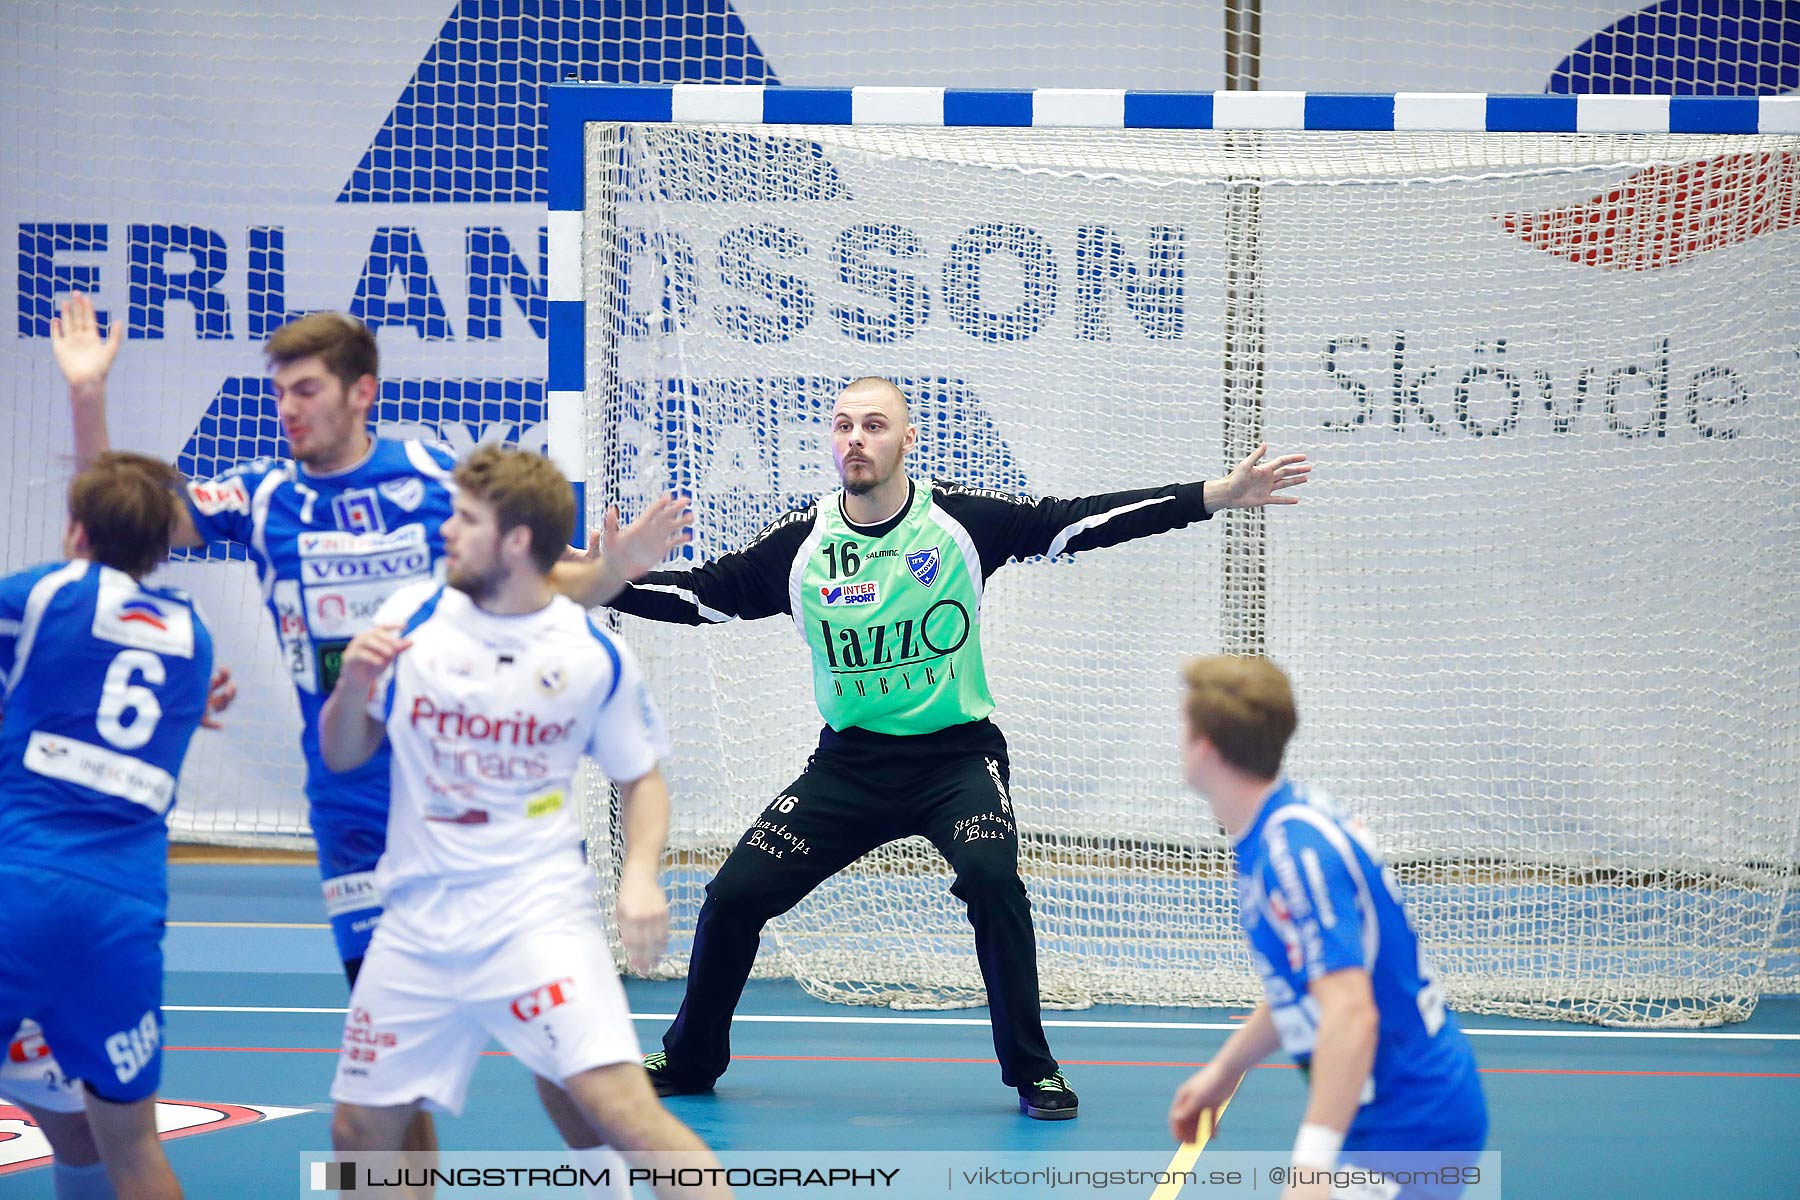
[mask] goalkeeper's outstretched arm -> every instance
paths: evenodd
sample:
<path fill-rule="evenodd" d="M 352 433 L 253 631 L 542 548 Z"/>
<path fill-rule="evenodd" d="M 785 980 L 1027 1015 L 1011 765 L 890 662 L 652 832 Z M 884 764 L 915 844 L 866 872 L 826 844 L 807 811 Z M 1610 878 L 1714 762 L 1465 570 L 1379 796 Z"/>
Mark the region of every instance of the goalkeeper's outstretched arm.
<path fill-rule="evenodd" d="M 551 572 L 550 581 L 557 590 L 587 608 L 599 607 L 614 598 L 626 585 L 668 559 L 681 546 L 692 540 L 691 502 L 681 496 L 673 495 L 656 498 L 636 520 L 621 528 L 617 506 L 608 506 L 600 530 L 591 535 L 586 552 L 570 550 Z"/>
<path fill-rule="evenodd" d="M 979 551 L 985 576 L 1010 559 L 1081 552 L 1115 545 L 1181 528 L 1226 509 L 1298 503 L 1298 497 L 1279 494 L 1306 482 L 1311 469 L 1305 454 L 1289 454 L 1267 461 L 1265 444 L 1252 451 L 1223 478 L 1069 498 L 1034 498 L 939 482 L 938 489 L 944 505 L 968 529 Z"/>
<path fill-rule="evenodd" d="M 649 572 L 607 602 L 615 610 L 655 621 L 698 625 L 762 618 L 791 612 L 790 579 L 795 558 L 811 531 L 818 511 L 813 505 L 778 518 L 745 548 L 689 570 Z"/>

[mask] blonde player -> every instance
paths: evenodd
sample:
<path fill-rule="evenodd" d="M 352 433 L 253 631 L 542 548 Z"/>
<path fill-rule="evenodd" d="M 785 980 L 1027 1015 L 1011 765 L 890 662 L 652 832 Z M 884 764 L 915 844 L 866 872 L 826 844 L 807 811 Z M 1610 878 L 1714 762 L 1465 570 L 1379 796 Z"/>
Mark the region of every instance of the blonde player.
<path fill-rule="evenodd" d="M 1221 1111 L 1249 1070 L 1280 1046 L 1300 1065 L 1307 1079 L 1307 1102 L 1293 1152 L 1285 1200 L 1318 1200 L 1345 1194 L 1377 1200 L 1453 1200 L 1476 1176 L 1475 1164 L 1487 1136 L 1486 1106 L 1469 1043 L 1442 999 L 1428 957 L 1416 937 L 1394 878 L 1357 822 L 1340 813 L 1322 794 L 1284 777 L 1281 760 L 1299 718 L 1286 674 L 1261 657 L 1215 656 L 1186 663 L 1184 774 L 1232 840 L 1241 922 L 1266 998 L 1209 1063 L 1176 1090 L 1169 1112 L 1170 1131 L 1180 1141 L 1192 1141 L 1201 1116 Z"/>

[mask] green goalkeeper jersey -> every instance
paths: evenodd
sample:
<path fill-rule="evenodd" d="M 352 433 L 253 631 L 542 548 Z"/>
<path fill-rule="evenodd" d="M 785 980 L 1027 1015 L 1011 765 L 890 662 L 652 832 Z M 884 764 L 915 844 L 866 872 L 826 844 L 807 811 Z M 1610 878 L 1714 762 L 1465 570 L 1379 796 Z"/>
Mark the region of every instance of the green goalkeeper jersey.
<path fill-rule="evenodd" d="M 796 557 L 797 593 L 792 611 L 811 652 L 815 701 L 827 724 L 839 731 L 854 727 L 885 734 L 921 734 L 985 717 L 995 708 L 986 680 L 980 641 L 981 563 L 970 533 L 927 494 L 924 503 L 909 503 L 896 522 L 872 529 L 851 524 L 836 501 L 820 505 L 812 530 Z"/>
<path fill-rule="evenodd" d="M 984 668 L 980 633 L 982 596 L 987 579 L 1008 560 L 1057 556 L 1129 541 L 1207 519 L 1200 482 L 1066 499 L 1032 498 L 934 480 L 912 484 L 906 505 L 892 519 L 861 526 L 846 518 L 840 491 L 776 520 L 745 548 L 690 570 L 653 572 L 623 591 L 610 606 L 636 616 L 695 625 L 788 614 L 810 650 L 815 700 L 826 723 L 835 731 L 858 728 L 881 734 L 918 735 L 985 718 L 995 709 Z"/>

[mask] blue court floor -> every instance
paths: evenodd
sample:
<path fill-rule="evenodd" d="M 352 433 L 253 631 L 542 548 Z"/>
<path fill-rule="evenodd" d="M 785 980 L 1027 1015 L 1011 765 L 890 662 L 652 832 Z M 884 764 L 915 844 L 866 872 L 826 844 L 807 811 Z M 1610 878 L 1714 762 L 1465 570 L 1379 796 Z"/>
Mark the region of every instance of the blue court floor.
<path fill-rule="evenodd" d="M 1080 1119 L 1043 1124 L 1021 1117 L 994 1064 L 984 1010 L 919 1014 L 825 1005 L 791 984 L 754 982 L 734 1028 L 735 1063 L 713 1096 L 672 1098 L 668 1105 L 710 1144 L 724 1150 L 1143 1151 L 1166 1162 L 1174 1150 L 1164 1123 L 1171 1092 L 1228 1037 L 1234 1013 L 1218 1009 L 1108 1008 L 1046 1015 L 1052 1044 L 1082 1099 Z M 1800 1198 L 1800 997 L 1766 999 L 1752 1020 L 1725 1029 L 1684 1033 L 1631 1033 L 1571 1025 L 1468 1018 L 1492 1113 L 1492 1145 L 1502 1156 L 1505 1196 L 1525 1198 Z M 167 1149 L 190 1198 L 298 1196 L 302 1153 L 329 1151 L 329 1088 L 347 996 L 309 867 L 177 865 L 173 868 L 163 1095 L 172 1120 L 193 1122 Z M 445 1150 L 520 1151 L 559 1148 L 524 1069 L 496 1050 L 481 1059 L 462 1118 L 439 1118 Z M 1297 1071 L 1271 1064 L 1248 1077 L 1206 1153 L 1283 1150 L 1291 1144 L 1305 1096 Z M 35 1135 L 0 1109 L 0 1197 L 51 1196 L 49 1171 L 31 1165 Z M 680 1001 L 680 984 L 629 982 L 627 987 L 645 1047 L 654 1047 Z"/>

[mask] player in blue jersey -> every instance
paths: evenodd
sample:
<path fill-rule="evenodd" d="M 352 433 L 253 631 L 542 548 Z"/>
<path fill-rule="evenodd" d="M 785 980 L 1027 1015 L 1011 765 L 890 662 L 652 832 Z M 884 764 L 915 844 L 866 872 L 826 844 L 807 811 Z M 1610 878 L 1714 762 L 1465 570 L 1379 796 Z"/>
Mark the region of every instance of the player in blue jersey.
<path fill-rule="evenodd" d="M 167 903 L 167 817 L 190 738 L 206 717 L 213 655 L 210 635 L 187 595 L 141 582 L 166 555 L 180 476 L 165 464 L 135 454 L 105 454 L 70 484 L 64 560 L 0 578 L 0 798 L 0 911 L 7 915 L 9 936 L 0 945 L 0 1029 L 9 1032 L 31 1019 L 56 1048 L 61 1069 L 84 1086 L 86 1122 L 51 1118 L 44 1127 L 64 1145 L 92 1138 L 105 1170 L 59 1162 L 54 1186 L 64 1200 L 116 1195 L 161 1200 L 182 1195 L 157 1138 L 155 1112 L 162 1034 L 162 935 Z"/>
<path fill-rule="evenodd" d="M 1233 842 L 1240 918 L 1266 999 L 1212 1060 L 1177 1090 L 1169 1114 L 1172 1134 L 1191 1141 L 1202 1113 L 1218 1113 L 1248 1071 L 1280 1045 L 1300 1064 L 1308 1081 L 1308 1101 L 1293 1153 L 1289 1198 L 1330 1196 L 1333 1183 L 1383 1172 L 1386 1181 L 1359 1194 L 1441 1200 L 1459 1195 L 1485 1142 L 1488 1118 L 1471 1048 L 1439 993 L 1432 968 L 1409 922 L 1395 881 L 1357 822 L 1339 813 L 1321 794 L 1283 778 L 1280 762 L 1298 720 L 1287 676 L 1264 658 L 1215 656 L 1186 664 L 1184 776 L 1205 799 Z"/>
<path fill-rule="evenodd" d="M 440 528 L 453 509 L 452 456 L 438 445 L 373 436 L 368 423 L 378 391 L 379 353 L 374 333 L 361 322 L 342 314 L 319 311 L 277 329 L 265 346 L 282 429 L 292 458 L 257 458 L 207 480 L 189 483 L 170 543 L 186 549 L 224 541 L 244 546 L 255 563 L 284 660 L 299 693 L 308 800 L 326 906 L 347 977 L 353 985 L 380 911 L 372 876 L 385 843 L 390 758 L 385 747 L 354 771 L 332 772 L 319 753 L 318 718 L 336 680 L 344 649 L 388 596 L 407 584 L 443 577 L 444 546 Z M 50 327 L 53 350 L 69 385 L 77 458 L 82 462 L 108 447 L 104 384 L 123 340 L 120 322 L 102 338 L 91 301 L 77 293 Z M 686 537 L 686 505 L 664 497 L 622 532 L 610 513 L 604 555 L 581 567 L 581 593 L 615 593 L 631 578 L 658 564 Z M 422 1113 L 408 1149 L 428 1150 L 434 1145 L 429 1115 Z"/>

